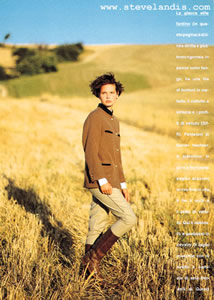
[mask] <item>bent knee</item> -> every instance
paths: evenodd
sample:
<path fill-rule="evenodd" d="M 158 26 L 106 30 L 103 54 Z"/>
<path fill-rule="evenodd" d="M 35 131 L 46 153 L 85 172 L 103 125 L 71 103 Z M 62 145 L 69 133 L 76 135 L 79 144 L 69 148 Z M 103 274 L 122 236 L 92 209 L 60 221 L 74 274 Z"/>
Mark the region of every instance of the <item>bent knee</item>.
<path fill-rule="evenodd" d="M 127 224 L 126 225 L 130 227 L 130 228 L 136 225 L 137 223 L 137 218 L 135 214 L 133 212 L 133 214 L 126 216 L 125 220 L 123 221 Z"/>

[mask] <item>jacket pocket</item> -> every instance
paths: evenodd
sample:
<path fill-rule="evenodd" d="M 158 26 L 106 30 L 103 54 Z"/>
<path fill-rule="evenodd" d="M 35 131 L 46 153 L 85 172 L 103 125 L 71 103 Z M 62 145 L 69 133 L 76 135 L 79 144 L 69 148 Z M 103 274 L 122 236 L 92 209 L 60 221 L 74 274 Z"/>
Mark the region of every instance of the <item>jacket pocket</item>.
<path fill-rule="evenodd" d="M 113 134 L 113 132 L 109 130 L 105 130 L 106 134 L 107 133 Z"/>
<path fill-rule="evenodd" d="M 103 168 L 105 174 L 105 178 L 109 181 L 112 176 L 112 164 L 110 163 L 102 163 L 100 164 L 104 167 Z"/>

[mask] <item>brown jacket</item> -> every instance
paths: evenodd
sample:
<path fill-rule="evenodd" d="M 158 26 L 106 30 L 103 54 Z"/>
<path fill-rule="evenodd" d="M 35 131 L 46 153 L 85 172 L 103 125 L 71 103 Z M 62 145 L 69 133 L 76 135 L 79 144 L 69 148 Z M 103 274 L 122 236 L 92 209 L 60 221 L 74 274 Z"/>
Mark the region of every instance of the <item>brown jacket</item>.
<path fill-rule="evenodd" d="M 102 178 L 106 178 L 113 187 L 120 188 L 120 183 L 125 182 L 125 179 L 122 167 L 120 147 L 120 141 L 119 122 L 110 110 L 100 103 L 96 109 L 89 114 L 85 121 L 83 128 L 83 134 L 82 138 L 83 146 L 85 154 L 85 170 L 84 187 L 89 188 L 95 188 L 99 187 L 97 180 Z"/>

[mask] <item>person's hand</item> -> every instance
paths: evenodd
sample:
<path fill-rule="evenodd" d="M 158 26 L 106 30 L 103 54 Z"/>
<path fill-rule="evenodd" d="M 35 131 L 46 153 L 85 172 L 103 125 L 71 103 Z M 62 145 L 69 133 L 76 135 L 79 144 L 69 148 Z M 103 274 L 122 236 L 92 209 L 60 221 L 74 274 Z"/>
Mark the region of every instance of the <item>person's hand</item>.
<path fill-rule="evenodd" d="M 122 193 L 128 203 L 130 200 L 128 190 L 126 187 L 125 189 L 121 189 Z"/>
<path fill-rule="evenodd" d="M 110 183 L 105 183 L 107 184 L 103 184 L 100 188 L 102 193 L 105 194 L 109 195 L 112 194 L 112 187 Z"/>

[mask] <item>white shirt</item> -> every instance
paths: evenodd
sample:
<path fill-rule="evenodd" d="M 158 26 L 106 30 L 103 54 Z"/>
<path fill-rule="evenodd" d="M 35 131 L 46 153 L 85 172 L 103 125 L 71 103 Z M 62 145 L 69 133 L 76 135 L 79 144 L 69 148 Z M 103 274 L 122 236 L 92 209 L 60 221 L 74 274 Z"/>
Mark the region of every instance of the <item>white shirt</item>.
<path fill-rule="evenodd" d="M 98 179 L 99 185 L 101 186 L 109 182 L 107 180 L 106 178 L 100 178 L 102 179 Z M 120 182 L 121 188 L 122 189 L 126 189 L 127 188 L 126 183 L 127 182 L 122 182 L 121 184 Z"/>

